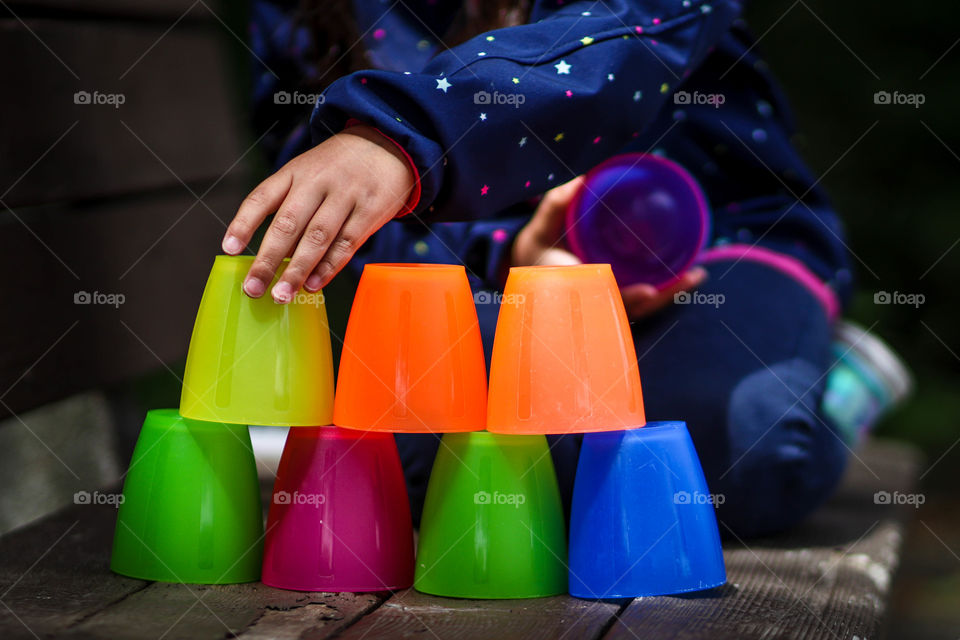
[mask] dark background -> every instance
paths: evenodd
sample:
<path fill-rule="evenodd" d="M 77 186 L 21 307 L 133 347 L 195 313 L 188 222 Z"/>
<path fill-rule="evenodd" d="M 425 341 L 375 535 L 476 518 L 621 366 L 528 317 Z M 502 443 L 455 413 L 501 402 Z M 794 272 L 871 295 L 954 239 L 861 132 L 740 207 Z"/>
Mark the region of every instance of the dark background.
<path fill-rule="evenodd" d="M 957 605 L 960 600 L 960 501 L 957 496 L 959 457 L 957 417 L 960 413 L 960 324 L 957 320 L 957 283 L 960 272 L 960 194 L 957 189 L 960 166 L 957 79 L 960 75 L 958 12 L 957 3 L 905 3 L 882 0 L 868 3 L 837 2 L 753 3 L 746 15 L 753 31 L 760 38 L 760 49 L 785 86 L 798 118 L 801 149 L 817 175 L 828 172 L 823 182 L 846 223 L 859 286 L 848 316 L 878 333 L 902 355 L 916 376 L 916 393 L 910 401 L 883 420 L 876 433 L 917 443 L 928 456 L 921 485 L 927 499 L 910 532 L 893 600 L 892 638 L 959 637 L 960 627 Z M 924 94 L 926 103 L 919 107 L 873 104 L 875 91 Z M 921 307 L 873 304 L 875 292 L 922 293 L 926 299 Z M 876 127 L 850 148 L 876 122 Z"/>

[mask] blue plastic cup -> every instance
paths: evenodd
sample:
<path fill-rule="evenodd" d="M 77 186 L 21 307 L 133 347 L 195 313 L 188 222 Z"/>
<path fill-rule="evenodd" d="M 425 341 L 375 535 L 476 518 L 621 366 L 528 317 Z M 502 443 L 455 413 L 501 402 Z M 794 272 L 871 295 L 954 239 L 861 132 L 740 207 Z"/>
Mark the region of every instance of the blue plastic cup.
<path fill-rule="evenodd" d="M 651 422 L 638 429 L 584 434 L 575 483 L 571 515 L 569 549 L 569 591 L 574 597 L 597 599 L 664 595 L 709 589 L 726 583 L 726 575 L 714 505 L 724 497 L 710 494 L 697 454 L 684 421 Z"/>

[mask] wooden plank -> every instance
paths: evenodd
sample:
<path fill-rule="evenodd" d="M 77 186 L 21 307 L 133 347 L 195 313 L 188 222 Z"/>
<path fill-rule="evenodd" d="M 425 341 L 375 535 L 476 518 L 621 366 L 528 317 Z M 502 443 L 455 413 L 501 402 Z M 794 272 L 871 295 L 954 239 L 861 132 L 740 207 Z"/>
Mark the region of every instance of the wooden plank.
<path fill-rule="evenodd" d="M 381 597 L 371 594 L 335 594 L 296 592 L 270 588 L 259 583 L 236 585 L 190 585 L 155 583 L 91 617 L 72 629 L 70 635 L 118 640 L 162 637 L 166 640 L 205 638 L 216 640 L 226 637 L 260 638 L 299 637 L 308 631 L 311 638 L 330 637 L 381 602 Z"/>
<path fill-rule="evenodd" d="M 0 535 L 74 503 L 75 492 L 114 485 L 120 481 L 121 468 L 116 453 L 114 425 L 105 396 L 97 392 L 88 392 L 0 421 L 0 449 L 3 453 L 3 463 L 0 467 Z"/>
<path fill-rule="evenodd" d="M 872 442 L 851 464 L 839 494 L 800 527 L 782 536 L 724 545 L 729 582 L 718 590 L 685 596 L 636 599 L 621 613 L 605 638 L 623 639 L 640 637 L 738 639 L 761 638 L 875 638 L 880 633 L 891 577 L 896 567 L 905 520 L 912 516 L 911 507 L 877 503 L 873 497 L 877 491 L 909 493 L 914 490 L 918 460 L 913 450 L 902 445 Z"/>
<path fill-rule="evenodd" d="M 148 583 L 119 576 L 109 572 L 108 567 L 116 510 L 107 504 L 76 505 L 26 528 L 15 531 L 0 538 L 0 601 L 0 638 L 9 639 L 53 635 L 112 603 L 116 602 L 145 587 Z"/>
<path fill-rule="evenodd" d="M 306 638 L 317 640 L 335 635 L 381 604 L 386 595 L 381 594 L 305 594 L 303 603 L 290 608 L 269 607 L 258 620 L 239 636 L 245 640 L 292 640 Z"/>
<path fill-rule="evenodd" d="M 349 628 L 337 638 L 347 639 L 448 638 L 487 640 L 493 638 L 553 639 L 558 638 L 583 639 L 598 638 L 620 608 L 620 603 L 580 600 L 566 595 L 526 600 L 476 600 L 441 598 L 420 593 L 411 589 L 399 592 L 374 611 Z"/>
<path fill-rule="evenodd" d="M 106 569 L 114 512 L 106 506 L 79 506 L 27 529 L 0 538 L 0 592 L 8 609 L 0 609 L 0 637 L 30 637 L 25 622 L 36 634 L 92 638 L 186 637 L 309 638 L 313 637 L 378 638 L 601 637 L 624 638 L 825 638 L 876 637 L 898 551 L 902 526 L 909 507 L 879 504 L 872 498 L 876 491 L 912 492 L 917 462 L 908 447 L 874 444 L 860 455 L 867 467 L 853 466 L 838 497 L 814 516 L 809 524 L 784 536 L 727 545 L 729 584 L 714 591 L 677 597 L 638 599 L 620 613 L 620 603 L 579 600 L 564 596 L 531 600 L 485 601 L 438 598 L 408 590 L 400 592 L 379 606 L 379 594 L 308 594 L 271 589 L 257 584 L 207 587 L 143 583 L 113 575 Z M 859 523 L 857 527 L 831 528 L 841 517 Z"/>
<path fill-rule="evenodd" d="M 0 103 L 0 118 L 5 124 L 5 134 L 0 140 L 0 199 L 9 207 L 87 198 L 212 179 L 228 171 L 244 152 L 238 134 L 245 122 L 233 111 L 218 27 L 180 24 L 164 35 L 169 25 L 131 25 L 121 22 L 60 21 L 0 19 L 0 58 L 20 62 L 0 66 L 0 83 L 8 99 Z M 78 105 L 78 92 L 85 92 L 91 103 Z M 91 102 L 123 99 L 119 106 Z"/>
<path fill-rule="evenodd" d="M 312 639 L 333 635 L 382 602 L 383 594 L 338 594 L 284 591 L 256 583 L 236 585 L 187 585 L 143 582 L 112 574 L 108 568 L 116 511 L 110 505 L 76 505 L 51 517 L 0 538 L 0 592 L 4 606 L 0 607 L 0 636 L 5 639 L 44 636 L 123 639 L 148 637 L 217 639 L 244 633 L 244 638 L 298 637 L 307 630 Z M 298 629 L 296 636 L 283 636 L 284 630 Z"/>
<path fill-rule="evenodd" d="M 226 226 L 248 185 L 224 180 L 205 198 L 206 208 L 180 187 L 158 195 L 16 213 L 17 217 L 0 214 L 0 269 L 11 275 L 5 286 L 5 313 L 0 315 L 0 416 L 26 409 L 82 390 L 117 382 L 184 357 L 204 284 Z"/>

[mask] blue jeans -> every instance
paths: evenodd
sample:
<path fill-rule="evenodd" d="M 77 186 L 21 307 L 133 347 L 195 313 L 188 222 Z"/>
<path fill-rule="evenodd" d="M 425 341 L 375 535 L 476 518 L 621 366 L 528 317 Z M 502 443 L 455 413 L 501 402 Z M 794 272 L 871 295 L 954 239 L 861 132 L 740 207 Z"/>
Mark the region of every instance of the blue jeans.
<path fill-rule="evenodd" d="M 707 267 L 710 275 L 690 304 L 676 304 L 632 325 L 648 420 L 685 419 L 698 452 L 711 492 L 725 496 L 717 511 L 723 535 L 758 536 L 790 528 L 827 499 L 836 486 L 846 463 L 847 449 L 820 410 L 829 363 L 830 325 L 821 306 L 806 289 L 787 276 L 764 265 L 745 261 L 715 263 Z M 439 436 L 397 435 L 397 442 L 405 471 L 415 519 L 418 523 Z M 565 507 L 569 508 L 581 436 L 548 436 Z M 496 304 L 484 304 L 477 307 L 488 364 L 498 310 Z"/>

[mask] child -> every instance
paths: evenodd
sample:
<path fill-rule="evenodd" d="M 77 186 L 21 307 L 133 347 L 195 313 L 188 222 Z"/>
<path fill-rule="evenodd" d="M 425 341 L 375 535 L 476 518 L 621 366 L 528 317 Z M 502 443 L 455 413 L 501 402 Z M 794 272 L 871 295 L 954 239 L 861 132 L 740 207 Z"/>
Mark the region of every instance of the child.
<path fill-rule="evenodd" d="M 357 269 L 370 260 L 464 263 L 476 290 L 500 290 L 511 265 L 568 263 L 577 260 L 563 249 L 562 212 L 579 183 L 570 180 L 612 155 L 633 150 L 662 153 L 689 169 L 706 191 L 714 215 L 712 245 L 701 266 L 683 275 L 677 287 L 661 293 L 643 284 L 624 289 L 650 418 L 687 420 L 712 491 L 723 496 L 718 513 L 723 533 L 746 537 L 778 531 L 795 524 L 830 495 L 843 470 L 848 447 L 820 407 L 830 360 L 831 324 L 851 285 L 841 227 L 813 176 L 790 143 L 792 125 L 787 106 L 740 19 L 740 3 L 730 0 L 621 0 L 612 2 L 469 0 L 460 3 L 419 0 L 393 4 L 367 0 L 296 5 L 276 0 L 255 4 L 252 38 L 259 61 L 255 121 L 279 169 L 244 200 L 223 241 L 224 252 L 240 253 L 264 218 L 276 211 L 244 287 L 249 296 L 262 296 L 285 255 L 293 258 L 270 293 L 279 302 L 288 302 L 299 288 L 319 290 L 350 260 Z M 397 437 L 417 518 L 438 439 L 428 435 Z M 569 436 L 550 438 L 561 487 L 569 495 L 580 440 Z M 477 304 L 488 357 L 498 310 L 495 304 Z M 713 304 L 673 304 L 673 293 L 695 287 Z M 326 87 L 311 116 L 308 97 Z M 531 198 L 547 192 L 531 217 Z"/>

